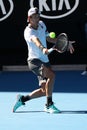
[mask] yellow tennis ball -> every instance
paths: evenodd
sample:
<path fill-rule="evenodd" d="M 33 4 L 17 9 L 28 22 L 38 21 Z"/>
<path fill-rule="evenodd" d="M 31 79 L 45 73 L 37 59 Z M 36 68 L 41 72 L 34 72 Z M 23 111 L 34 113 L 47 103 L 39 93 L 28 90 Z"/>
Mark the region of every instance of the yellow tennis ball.
<path fill-rule="evenodd" d="M 55 38 L 56 36 L 55 32 L 50 32 L 49 36 L 51 37 L 49 38 Z"/>

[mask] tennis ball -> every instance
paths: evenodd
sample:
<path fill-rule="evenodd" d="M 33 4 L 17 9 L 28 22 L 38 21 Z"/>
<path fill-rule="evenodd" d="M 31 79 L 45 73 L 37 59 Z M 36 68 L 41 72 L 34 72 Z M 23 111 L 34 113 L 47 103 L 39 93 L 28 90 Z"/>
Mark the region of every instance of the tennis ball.
<path fill-rule="evenodd" d="M 56 36 L 55 32 L 50 32 L 49 36 L 51 37 L 49 38 L 55 38 Z"/>

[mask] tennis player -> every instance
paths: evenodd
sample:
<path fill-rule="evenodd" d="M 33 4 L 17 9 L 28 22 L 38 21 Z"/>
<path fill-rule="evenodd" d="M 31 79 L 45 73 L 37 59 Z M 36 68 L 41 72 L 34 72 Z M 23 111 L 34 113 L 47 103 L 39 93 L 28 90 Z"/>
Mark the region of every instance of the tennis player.
<path fill-rule="evenodd" d="M 17 100 L 13 108 L 13 112 L 15 112 L 20 106 L 25 105 L 25 102 L 30 100 L 33 99 L 38 98 L 44 96 L 46 96 L 46 103 L 44 109 L 45 112 L 50 113 L 59 113 L 60 111 L 54 104 L 52 97 L 53 90 L 54 86 L 55 78 L 55 74 L 51 67 L 48 57 L 47 41 L 50 43 L 54 43 L 55 44 L 57 39 L 55 38 L 53 39 L 49 37 L 49 34 L 47 30 L 46 26 L 44 22 L 40 20 L 40 13 L 37 7 L 32 7 L 34 8 L 30 8 L 28 12 L 28 20 L 27 18 L 28 24 L 24 31 L 24 38 L 27 44 L 28 48 L 28 57 L 27 61 L 28 61 L 29 70 L 30 70 L 37 76 L 39 83 L 39 88 L 35 90 L 27 95 L 19 95 L 17 96 Z M 73 53 L 74 51 L 74 49 L 72 45 L 69 46 L 70 53 Z"/>

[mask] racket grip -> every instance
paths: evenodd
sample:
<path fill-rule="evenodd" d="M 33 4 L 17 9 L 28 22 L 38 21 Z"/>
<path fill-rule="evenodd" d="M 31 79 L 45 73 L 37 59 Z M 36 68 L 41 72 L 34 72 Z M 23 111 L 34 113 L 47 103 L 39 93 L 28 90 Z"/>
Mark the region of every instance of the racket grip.
<path fill-rule="evenodd" d="M 55 49 L 51 48 L 49 50 L 48 48 L 48 53 L 50 53 Z"/>

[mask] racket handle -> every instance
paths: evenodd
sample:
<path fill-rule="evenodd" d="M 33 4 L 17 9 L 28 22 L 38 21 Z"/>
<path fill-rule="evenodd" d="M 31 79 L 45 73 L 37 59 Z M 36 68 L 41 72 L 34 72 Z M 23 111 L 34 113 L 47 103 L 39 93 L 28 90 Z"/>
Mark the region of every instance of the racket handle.
<path fill-rule="evenodd" d="M 51 48 L 49 50 L 48 48 L 48 53 L 50 53 L 55 49 Z"/>

